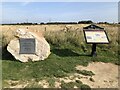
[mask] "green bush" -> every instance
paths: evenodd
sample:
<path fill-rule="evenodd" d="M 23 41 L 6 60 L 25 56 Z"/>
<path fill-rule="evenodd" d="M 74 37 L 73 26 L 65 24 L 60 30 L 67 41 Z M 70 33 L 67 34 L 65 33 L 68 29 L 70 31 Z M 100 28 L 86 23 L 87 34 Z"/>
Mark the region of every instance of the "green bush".
<path fill-rule="evenodd" d="M 90 86 L 86 85 L 87 84 L 82 84 L 80 88 L 82 90 L 91 90 Z"/>
<path fill-rule="evenodd" d="M 76 83 L 72 82 L 67 83 L 63 82 L 62 84 L 61 82 L 61 88 L 74 88 L 75 84 Z"/>
<path fill-rule="evenodd" d="M 82 70 L 76 70 L 77 73 L 87 76 L 91 76 L 95 75 L 92 71 Z"/>

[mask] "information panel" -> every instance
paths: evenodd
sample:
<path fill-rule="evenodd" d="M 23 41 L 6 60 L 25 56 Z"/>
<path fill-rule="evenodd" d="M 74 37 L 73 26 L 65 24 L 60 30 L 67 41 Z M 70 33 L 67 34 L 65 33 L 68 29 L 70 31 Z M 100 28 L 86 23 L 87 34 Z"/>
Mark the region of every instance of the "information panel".
<path fill-rule="evenodd" d="M 35 54 L 35 39 L 31 38 L 25 39 L 27 38 L 21 38 L 19 41 L 20 45 L 20 49 L 19 53 L 22 54 Z"/>
<path fill-rule="evenodd" d="M 103 30 L 84 30 L 84 32 L 85 38 L 87 43 L 105 43 L 103 44 L 108 43 L 109 43 L 109 40 L 107 35 L 105 31 Z"/>

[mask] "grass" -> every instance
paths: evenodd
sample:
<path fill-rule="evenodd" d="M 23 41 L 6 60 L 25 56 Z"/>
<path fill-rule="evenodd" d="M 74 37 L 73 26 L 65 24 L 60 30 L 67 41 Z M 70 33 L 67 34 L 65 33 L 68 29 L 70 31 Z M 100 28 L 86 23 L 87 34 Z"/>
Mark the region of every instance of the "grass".
<path fill-rule="evenodd" d="M 95 61 L 109 62 L 117 63 L 117 57 L 113 57 L 110 52 L 108 53 L 101 51 L 102 55 L 104 55 L 105 56 L 101 56 L 101 54 L 96 57 L 91 57 L 87 55 L 89 53 L 79 52 L 79 49 L 76 48 L 71 46 L 71 50 L 69 46 L 68 48 L 70 49 L 57 48 L 59 47 L 51 49 L 51 54 L 46 60 L 38 62 L 34 62 L 22 63 L 18 61 L 14 60 L 3 60 L 2 62 L 3 68 L 2 66 L 3 74 L 2 72 L 3 78 L 3 80 L 25 80 L 27 81 L 31 79 L 37 79 L 38 81 L 45 78 L 45 77 L 49 78 L 49 83 L 51 83 L 50 86 L 53 87 L 54 82 L 55 81 L 51 79 L 55 77 L 57 78 L 60 78 L 68 76 L 68 74 L 72 73 L 76 73 L 77 72 L 75 68 L 77 66 L 75 65 L 80 65 L 87 66 L 88 64 L 89 63 Z M 91 71 L 89 74 L 87 71 L 87 76 L 88 75 L 90 74 L 91 76 Z M 60 53 L 63 52 L 65 53 Z M 82 73 L 85 74 L 86 74 L 86 73 Z M 66 54 L 67 52 L 68 54 Z M 69 53 L 68 52 L 69 50 Z"/>
<path fill-rule="evenodd" d="M 115 64 L 120 65 L 120 63 L 118 60 L 118 38 L 112 35 L 117 36 L 116 29 L 114 31 L 107 27 L 106 32 L 107 30 L 110 40 L 110 44 L 106 45 L 102 44 L 103 45 L 97 45 L 97 57 L 92 57 L 90 56 L 91 50 L 91 45 L 85 43 L 83 33 L 80 29 L 76 31 L 71 30 L 67 31 L 62 30 L 56 31 L 45 31 L 44 35 L 46 39 L 49 43 L 51 47 L 51 54 L 47 59 L 43 61 L 35 62 L 22 63 L 18 61 L 15 60 L 10 53 L 8 53 L 5 46 L 7 45 L 12 38 L 14 38 L 11 33 L 4 33 L 3 38 L 3 47 L 4 45 L 3 52 L 2 69 L 3 83 L 3 87 L 5 87 L 7 85 L 8 87 L 11 85 L 9 85 L 5 83 L 5 80 L 11 80 L 16 81 L 14 80 L 21 81 L 28 81 L 32 79 L 34 79 L 36 83 L 32 85 L 32 83 L 27 87 L 38 87 L 37 82 L 46 78 L 49 83 L 50 87 L 53 88 L 55 82 L 53 78 L 62 78 L 67 76 L 72 73 L 77 73 L 76 68 L 75 70 L 76 65 L 81 65 L 86 66 L 91 62 L 103 62 L 107 63 L 110 62 Z M 90 71 L 83 71 L 79 73 L 90 75 L 92 75 L 94 74 Z M 74 87 L 72 86 L 79 82 L 73 82 L 71 83 L 65 84 L 65 87 L 69 87 L 69 84 L 71 85 L 70 87 Z M 88 87 L 87 85 L 81 84 L 83 86 L 80 86 L 81 88 Z"/>
<path fill-rule="evenodd" d="M 91 60 L 91 57 L 89 57 L 86 59 L 85 60 L 84 56 L 70 56 L 69 56 L 65 54 L 69 51 L 65 50 L 67 51 L 61 55 L 58 54 L 62 54 L 60 53 L 58 52 L 57 54 L 52 52 L 48 59 L 47 59 L 44 61 L 37 62 L 31 63 L 33 62 L 26 63 L 16 62 L 18 61 L 3 60 L 3 67 L 4 65 L 3 69 L 4 73 L 3 71 L 3 78 L 7 77 L 6 76 L 6 74 L 9 79 L 10 79 L 10 76 L 12 80 L 12 76 L 16 77 L 18 79 L 22 77 L 22 78 L 26 78 L 27 74 L 28 76 L 28 78 L 40 78 L 44 76 L 47 77 L 63 77 L 67 75 L 67 73 L 70 73 L 75 72 L 75 68 L 74 68 L 77 64 L 81 64 L 82 65 L 87 66 L 88 62 L 92 61 Z M 14 69 L 11 71 L 9 71 L 6 69 L 10 67 Z M 73 54 L 74 55 L 74 52 L 71 51 L 71 55 Z M 6 72 L 6 71 L 9 73 L 8 75 Z M 29 71 L 28 73 L 23 73 L 26 72 Z M 56 51 L 58 51 L 57 49 Z"/>

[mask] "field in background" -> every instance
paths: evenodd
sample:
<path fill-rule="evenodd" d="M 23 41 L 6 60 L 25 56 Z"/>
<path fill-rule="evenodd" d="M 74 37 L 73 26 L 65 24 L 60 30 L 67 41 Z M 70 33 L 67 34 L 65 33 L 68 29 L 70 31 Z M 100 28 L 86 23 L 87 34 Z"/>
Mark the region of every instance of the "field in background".
<path fill-rule="evenodd" d="M 6 26 L 8 25 L 0 26 L 1 28 L 2 26 L 2 41 L 0 41 L 2 46 L 3 46 L 3 58 L 2 62 L 3 66 L 2 65 L 3 73 L 3 87 L 8 87 L 13 86 L 13 87 L 19 84 L 23 84 L 27 82 L 28 82 L 27 86 L 24 87 L 43 87 L 37 84 L 38 81 L 46 79 L 49 84 L 49 87 L 54 87 L 55 83 L 58 78 L 62 78 L 67 76 L 70 74 L 74 73 L 78 73 L 78 71 L 75 70 L 76 65 L 81 65 L 86 66 L 91 62 L 106 62 L 104 63 L 110 62 L 119 65 L 118 58 L 118 31 L 118 25 L 110 25 L 100 24 L 99 26 L 103 27 L 106 31 L 110 40 L 110 44 L 101 44 L 97 45 L 97 50 L 98 56 L 96 57 L 91 57 L 89 56 L 91 52 L 91 44 L 86 44 L 83 33 L 83 27 L 90 25 L 88 24 L 77 24 L 75 25 L 32 25 L 28 26 L 22 25 L 12 25 Z M 18 61 L 14 60 L 14 59 L 6 50 L 6 46 L 9 42 L 10 40 L 14 38 L 15 30 L 16 30 L 20 28 L 27 28 L 36 32 L 40 32 L 43 33 L 43 34 L 50 45 L 51 47 L 51 55 L 44 61 L 37 62 L 21 63 Z M 75 85 L 79 87 L 89 87 L 83 83 L 79 81 L 73 82 L 66 84 L 64 83 L 66 82 L 58 81 L 61 83 L 61 87 L 66 87 L 70 86 L 72 87 Z M 84 72 L 79 72 L 79 73 L 85 74 L 89 75 L 93 75 L 92 72 L 88 71 L 82 71 Z"/>
<path fill-rule="evenodd" d="M 69 46 L 69 44 L 73 46 L 78 47 L 81 49 L 84 49 L 84 51 L 91 49 L 91 45 L 86 44 L 83 34 L 83 27 L 85 27 L 89 25 L 90 24 L 77 24 L 73 25 L 32 25 L 28 26 L 24 25 L 12 25 L 6 26 L 8 25 L 2 26 L 1 25 L 2 29 L 2 41 L 1 41 L 3 45 L 3 47 L 7 45 L 8 44 L 10 40 L 14 38 L 15 31 L 20 28 L 26 29 L 27 27 L 30 31 L 31 30 L 35 32 L 40 32 L 44 34 L 42 35 L 44 35 L 46 39 L 49 43 L 50 44 L 55 47 L 55 46 L 59 46 L 60 47 L 68 44 Z M 104 27 L 108 35 L 110 42 L 110 44 L 98 45 L 98 48 L 103 49 L 105 49 L 109 51 L 113 51 L 113 53 L 117 53 L 118 49 L 118 25 L 109 25 L 101 24 L 98 26 Z"/>

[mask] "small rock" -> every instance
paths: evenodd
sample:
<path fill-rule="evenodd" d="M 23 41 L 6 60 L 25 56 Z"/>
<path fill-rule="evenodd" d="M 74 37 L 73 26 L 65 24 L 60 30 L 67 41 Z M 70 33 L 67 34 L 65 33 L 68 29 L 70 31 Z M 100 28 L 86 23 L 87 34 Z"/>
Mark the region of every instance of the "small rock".
<path fill-rule="evenodd" d="M 88 79 L 93 82 L 95 82 L 95 80 L 91 77 Z"/>

